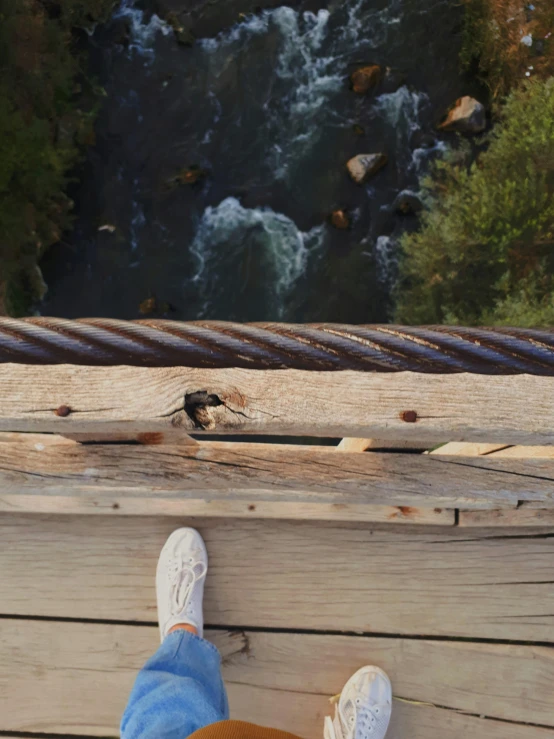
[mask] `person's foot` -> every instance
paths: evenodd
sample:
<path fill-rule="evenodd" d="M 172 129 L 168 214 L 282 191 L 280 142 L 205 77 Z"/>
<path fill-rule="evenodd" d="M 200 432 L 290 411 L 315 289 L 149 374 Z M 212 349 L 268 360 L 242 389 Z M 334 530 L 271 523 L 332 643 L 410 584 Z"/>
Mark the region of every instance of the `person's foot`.
<path fill-rule="evenodd" d="M 366 666 L 357 671 L 348 681 L 344 687 L 337 703 L 334 720 L 326 716 L 324 727 L 324 739 L 384 739 L 390 721 L 392 705 L 392 690 L 389 678 L 380 668 L 372 666 Z"/>
<path fill-rule="evenodd" d="M 203 600 L 204 584 L 208 566 L 208 559 L 205 544 L 200 534 L 192 528 L 181 528 L 171 534 L 161 552 L 157 567 L 156 582 L 159 626 L 162 642 L 173 627 L 179 624 L 186 624 L 195 628 L 199 636 L 203 637 Z"/>

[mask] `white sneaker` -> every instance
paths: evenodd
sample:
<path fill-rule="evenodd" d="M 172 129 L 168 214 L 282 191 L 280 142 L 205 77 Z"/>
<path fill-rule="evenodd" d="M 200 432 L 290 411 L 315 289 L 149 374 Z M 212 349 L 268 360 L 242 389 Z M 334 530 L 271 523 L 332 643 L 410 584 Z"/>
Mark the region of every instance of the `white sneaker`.
<path fill-rule="evenodd" d="M 157 567 L 156 582 L 159 626 L 162 642 L 173 626 L 182 622 L 196 627 L 199 637 L 203 637 L 203 600 L 204 584 L 208 566 L 208 559 L 205 544 L 200 534 L 192 528 L 181 528 L 171 534 L 161 552 Z"/>
<path fill-rule="evenodd" d="M 348 681 L 344 687 L 336 706 L 335 715 L 333 721 L 328 715 L 325 719 L 324 730 L 324 739 L 384 739 L 390 721 L 392 705 L 392 690 L 389 678 L 380 668 L 373 666 L 366 666 L 357 671 Z"/>

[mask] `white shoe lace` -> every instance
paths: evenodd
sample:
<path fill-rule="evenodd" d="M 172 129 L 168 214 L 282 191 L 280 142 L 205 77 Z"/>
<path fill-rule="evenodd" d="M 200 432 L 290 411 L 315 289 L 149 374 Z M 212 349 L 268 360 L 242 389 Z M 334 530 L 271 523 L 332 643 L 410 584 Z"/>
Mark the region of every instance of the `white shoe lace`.
<path fill-rule="evenodd" d="M 180 556 L 179 560 L 176 560 L 169 572 L 170 584 L 171 617 L 175 617 L 188 612 L 189 601 L 195 585 L 207 576 L 207 567 L 201 559 L 194 556 L 190 556 L 186 558 Z"/>
<path fill-rule="evenodd" d="M 355 706 L 355 712 L 351 713 L 347 721 L 343 721 L 347 726 L 347 739 L 352 739 L 356 736 L 356 739 L 370 739 L 379 725 L 383 715 L 379 705 L 368 705 L 364 696 L 358 695 L 353 702 Z"/>

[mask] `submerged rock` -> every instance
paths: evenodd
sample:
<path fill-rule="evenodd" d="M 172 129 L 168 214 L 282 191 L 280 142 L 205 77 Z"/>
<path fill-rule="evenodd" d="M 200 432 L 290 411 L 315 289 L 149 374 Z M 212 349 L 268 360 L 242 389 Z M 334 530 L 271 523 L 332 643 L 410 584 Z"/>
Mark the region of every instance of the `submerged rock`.
<path fill-rule="evenodd" d="M 458 99 L 448 113 L 444 121 L 439 124 L 438 129 L 445 131 L 451 131 L 470 134 L 475 134 L 480 133 L 486 129 L 486 113 L 484 105 L 475 99 L 469 96 L 465 96 Z"/>
<path fill-rule="evenodd" d="M 437 144 L 437 139 L 431 134 L 426 133 L 420 130 L 418 130 L 412 135 L 410 143 L 413 149 L 433 149 Z"/>
<path fill-rule="evenodd" d="M 170 181 L 170 184 L 179 185 L 197 185 L 205 179 L 208 171 L 196 165 L 194 165 L 187 168 L 184 168 L 178 172 L 176 176 Z"/>
<path fill-rule="evenodd" d="M 384 153 L 376 153 L 372 154 L 360 154 L 355 156 L 348 161 L 346 166 L 351 178 L 358 184 L 362 184 L 375 174 L 386 165 L 388 158 Z"/>
<path fill-rule="evenodd" d="M 176 12 L 169 12 L 166 17 L 166 22 L 172 27 L 177 43 L 184 46 L 192 46 L 195 41 L 195 36 L 190 27 L 181 21 Z"/>
<path fill-rule="evenodd" d="M 366 94 L 371 89 L 375 87 L 379 82 L 381 78 L 381 68 L 377 65 L 371 65 L 360 68 L 351 74 L 350 79 L 353 91 L 358 94 Z"/>
<path fill-rule="evenodd" d="M 380 94 L 391 94 L 395 92 L 403 86 L 406 85 L 406 75 L 403 74 L 387 66 L 382 76 Z"/>
<path fill-rule="evenodd" d="M 393 204 L 394 211 L 403 215 L 414 215 L 418 213 L 422 210 L 423 206 L 422 202 L 418 195 L 408 190 L 404 190 L 398 194 Z"/>
<path fill-rule="evenodd" d="M 138 310 L 141 315 L 151 315 L 155 314 L 160 315 L 166 315 L 169 313 L 174 311 L 175 309 L 171 304 L 165 301 L 161 301 L 154 295 L 140 302 Z"/>
<path fill-rule="evenodd" d="M 351 222 L 350 218 L 346 210 L 342 209 L 336 209 L 331 213 L 329 217 L 329 221 L 332 226 L 340 230 L 346 230 L 350 228 Z"/>

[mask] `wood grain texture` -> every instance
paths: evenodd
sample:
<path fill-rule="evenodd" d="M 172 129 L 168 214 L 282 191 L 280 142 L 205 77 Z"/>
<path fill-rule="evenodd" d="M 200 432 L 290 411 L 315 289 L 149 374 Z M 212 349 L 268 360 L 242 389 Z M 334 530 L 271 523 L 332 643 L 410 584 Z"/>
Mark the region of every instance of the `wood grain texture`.
<path fill-rule="evenodd" d="M 508 510 L 504 509 L 484 511 L 459 511 L 458 526 L 463 527 L 554 527 L 554 509 L 549 509 L 537 508 L 524 504 L 516 509 Z"/>
<path fill-rule="evenodd" d="M 372 450 L 407 450 L 405 449 L 423 451 L 427 449 L 428 445 L 414 441 L 397 441 L 377 439 L 368 439 L 352 437 L 346 437 L 340 441 L 336 448 L 337 451 L 344 452 L 362 452 Z"/>
<path fill-rule="evenodd" d="M 337 505 L 357 505 L 372 504 L 389 506 L 487 508 L 515 507 L 520 500 L 539 501 L 542 507 L 554 506 L 554 459 L 499 459 L 382 453 L 337 453 L 327 447 L 299 447 L 270 444 L 207 442 L 192 447 L 163 445 L 156 446 L 95 444 L 42 444 L 35 436 L 29 443 L 22 434 L 19 440 L 0 443 L 0 488 L 5 494 L 90 496 L 99 500 L 104 493 L 111 502 L 117 496 L 236 501 L 328 504 Z"/>
<path fill-rule="evenodd" d="M 527 446 L 517 445 L 503 448 L 495 452 L 490 456 L 505 458 L 515 458 L 524 459 L 539 458 L 550 459 L 554 458 L 554 447 L 550 446 Z"/>
<path fill-rule="evenodd" d="M 518 722 L 509 726 L 509 735 L 526 739 L 544 739 L 545 731 L 521 725 L 526 721 L 554 727 L 554 649 L 538 647 L 337 636 L 210 631 L 206 636 L 222 650 L 223 674 L 231 698 L 231 717 L 256 722 L 299 733 L 307 738 L 321 736 L 322 717 L 332 710 L 327 698 L 339 692 L 350 675 L 363 664 L 378 664 L 391 676 L 394 693 L 394 721 L 387 737 L 425 739 L 467 735 L 482 739 L 499 736 L 497 719 Z M 3 619 L 0 639 L 0 728 L 10 731 L 114 736 L 136 674 L 158 646 L 158 628 L 103 624 L 26 621 Z M 480 719 L 463 713 L 489 716 Z"/>
<path fill-rule="evenodd" d="M 82 367 L 67 365 L 51 367 L 5 364 L 0 367 L 0 430 L 29 432 L 92 433 L 98 430 L 121 433 L 163 432 L 170 427 L 199 432 L 199 426 L 212 433 L 282 434 L 393 439 L 437 443 L 445 440 L 511 444 L 521 443 L 554 444 L 554 378 L 529 376 L 427 375 L 414 373 L 310 372 L 295 370 L 258 371 L 252 370 L 202 370 L 182 368 Z M 217 395 L 222 404 L 197 413 L 195 423 L 184 410 L 184 394 L 201 392 Z M 417 423 L 406 423 L 401 418 L 405 410 L 417 411 Z M 56 417 L 54 410 L 61 405 L 70 406 L 72 413 L 65 418 Z"/>
<path fill-rule="evenodd" d="M 443 508 L 425 508 L 410 506 L 388 506 L 361 504 L 264 501 L 258 497 L 250 499 L 254 501 L 199 498 L 195 499 L 120 495 L 108 492 L 104 489 L 95 494 L 91 492 L 61 495 L 39 494 L 34 495 L 12 494 L 0 494 L 0 512 L 10 512 L 56 514 L 102 514 L 116 516 L 163 516 L 197 518 L 225 518 L 301 520 L 431 525 L 436 526 L 453 526 L 455 522 L 455 510 Z"/>
<path fill-rule="evenodd" d="M 215 625 L 476 637 L 551 642 L 554 624 L 554 590 L 551 586 L 554 538 L 501 533 L 449 528 L 387 527 L 383 530 L 362 526 L 299 522 L 233 520 L 200 527 L 210 553 L 210 573 L 206 587 L 206 622 Z M 3 614 L 103 619 L 149 621 L 156 620 L 154 577 L 159 552 L 176 523 L 172 518 L 37 516 L 4 514 L 0 518 L 0 608 Z M 554 533 L 541 528 L 541 535 Z"/>
<path fill-rule="evenodd" d="M 459 442 L 449 442 L 428 453 L 434 455 L 461 456 L 478 456 L 489 455 L 493 453 L 506 448 L 506 446 L 501 444 L 473 443 Z"/>

